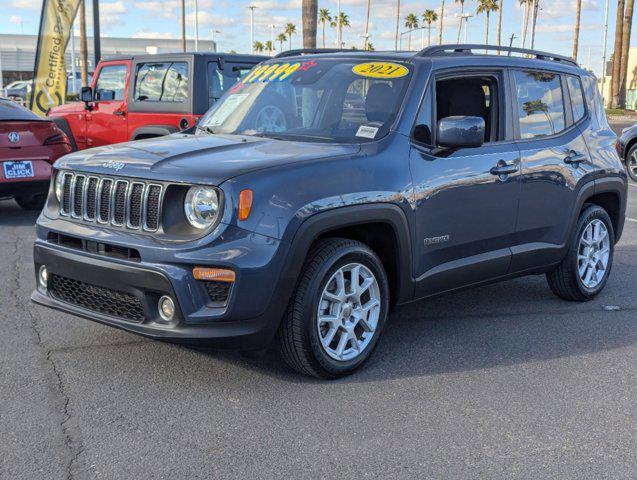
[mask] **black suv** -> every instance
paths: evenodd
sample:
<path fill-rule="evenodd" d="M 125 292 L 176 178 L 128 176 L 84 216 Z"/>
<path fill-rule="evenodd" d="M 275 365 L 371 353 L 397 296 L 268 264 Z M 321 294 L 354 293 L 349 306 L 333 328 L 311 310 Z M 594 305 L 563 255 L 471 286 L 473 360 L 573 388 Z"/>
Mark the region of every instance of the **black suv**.
<path fill-rule="evenodd" d="M 614 247 L 623 230 L 627 190 L 627 176 L 615 149 L 616 137 L 608 126 L 594 77 L 567 58 L 536 51 L 503 48 L 509 55 L 484 55 L 485 45 L 433 46 L 416 54 L 348 51 L 323 53 L 293 52 L 261 63 L 222 97 L 192 130 L 163 137 L 73 153 L 58 161 L 48 201 L 39 219 L 34 253 L 37 288 L 31 297 L 35 302 L 156 339 L 250 350 L 265 348 L 275 338 L 287 363 L 305 374 L 331 379 L 352 372 L 370 357 L 385 327 L 392 306 L 468 287 L 530 274 L 546 274 L 551 291 L 565 300 L 587 301 L 604 289 L 612 266 Z"/>

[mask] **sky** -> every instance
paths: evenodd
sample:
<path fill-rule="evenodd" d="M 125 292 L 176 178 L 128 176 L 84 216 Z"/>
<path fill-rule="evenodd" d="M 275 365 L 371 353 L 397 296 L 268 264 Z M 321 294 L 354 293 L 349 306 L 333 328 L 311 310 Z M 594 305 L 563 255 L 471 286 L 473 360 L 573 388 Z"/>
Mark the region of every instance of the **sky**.
<path fill-rule="evenodd" d="M 292 48 L 300 48 L 302 44 L 301 0 L 260 1 L 198 0 L 200 38 L 210 39 L 214 28 L 219 51 L 250 52 L 250 4 L 254 5 L 255 39 L 264 42 L 270 39 L 272 24 L 276 25 L 275 37 L 289 21 L 296 25 L 298 34 L 292 37 Z M 100 0 L 102 36 L 118 37 L 181 38 L 181 0 L 149 1 L 123 0 Z M 540 0 L 535 48 L 565 55 L 572 55 L 576 0 Z M 605 0 L 583 0 L 578 62 L 599 74 L 601 70 Z M 8 12 L 8 20 L 0 24 L 0 33 L 37 34 L 42 0 L 0 0 L 0 11 Z M 376 50 L 394 49 L 396 0 L 371 0 L 370 39 Z M 352 26 L 344 29 L 343 39 L 347 47 L 354 46 L 362 47 L 367 0 L 341 0 L 341 8 L 349 17 Z M 502 27 L 503 44 L 514 33 L 521 38 L 523 9 L 518 0 L 504 0 Z M 477 0 L 465 0 L 465 12 L 475 14 L 468 22 L 467 39 L 468 43 L 485 43 L 486 15 L 476 15 Z M 455 43 L 459 21 L 453 16 L 460 11 L 460 4 L 450 0 L 445 0 L 445 15 L 443 33 L 443 43 Z M 409 1 L 403 0 L 401 4 L 401 32 L 405 31 L 404 18 L 409 12 L 421 16 L 426 8 L 439 12 L 440 0 Z M 608 57 L 612 52 L 617 1 L 609 2 Z M 187 36 L 193 39 L 195 34 L 194 0 L 186 0 Z M 497 22 L 498 12 L 492 12 L 490 20 L 490 43 L 496 43 Z M 335 47 L 336 31 L 328 26 L 326 30 L 326 46 Z M 319 8 L 327 8 L 333 15 L 336 11 L 337 1 L 319 1 Z M 412 35 L 412 50 L 421 47 L 420 30 Z M 87 18 L 90 33 L 91 0 L 87 0 Z M 407 48 L 409 35 L 403 35 L 403 49 Z M 321 47 L 322 30 L 319 23 L 318 42 Z M 432 29 L 432 43 L 438 36 L 437 29 Z M 520 41 L 516 38 L 514 45 L 520 46 Z"/>

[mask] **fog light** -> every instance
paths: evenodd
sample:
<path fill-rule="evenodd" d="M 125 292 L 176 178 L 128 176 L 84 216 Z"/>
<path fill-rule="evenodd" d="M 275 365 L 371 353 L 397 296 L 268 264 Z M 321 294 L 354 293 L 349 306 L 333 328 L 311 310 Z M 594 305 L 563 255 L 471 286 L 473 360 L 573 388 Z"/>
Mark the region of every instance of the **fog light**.
<path fill-rule="evenodd" d="M 47 266 L 42 265 L 39 270 L 38 279 L 39 283 L 42 288 L 46 289 L 48 285 L 48 271 L 46 267 Z"/>
<path fill-rule="evenodd" d="M 161 318 L 165 321 L 169 322 L 174 318 L 175 310 L 175 306 L 173 300 L 168 296 L 163 296 L 159 299 L 158 306 L 159 314 Z"/>

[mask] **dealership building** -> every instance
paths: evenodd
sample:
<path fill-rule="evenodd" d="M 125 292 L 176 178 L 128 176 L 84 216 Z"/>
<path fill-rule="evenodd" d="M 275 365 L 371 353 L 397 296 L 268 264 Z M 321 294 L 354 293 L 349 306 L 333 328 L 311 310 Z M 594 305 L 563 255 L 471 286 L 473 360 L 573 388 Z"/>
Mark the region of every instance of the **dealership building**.
<path fill-rule="evenodd" d="M 30 80 L 33 76 L 37 41 L 38 35 L 0 34 L 0 88 L 16 80 Z M 101 37 L 101 53 L 103 58 L 112 55 L 129 55 L 152 54 L 182 51 L 182 39 L 119 38 L 115 37 Z M 77 34 L 73 40 L 69 42 L 66 52 L 67 71 L 72 71 L 72 50 L 74 45 L 76 69 L 79 73 L 79 54 L 80 40 Z M 88 72 L 93 72 L 95 65 L 93 51 L 93 38 L 88 36 Z M 216 43 L 211 40 L 199 40 L 199 51 L 216 51 Z M 187 51 L 195 51 L 195 40 L 187 40 Z"/>

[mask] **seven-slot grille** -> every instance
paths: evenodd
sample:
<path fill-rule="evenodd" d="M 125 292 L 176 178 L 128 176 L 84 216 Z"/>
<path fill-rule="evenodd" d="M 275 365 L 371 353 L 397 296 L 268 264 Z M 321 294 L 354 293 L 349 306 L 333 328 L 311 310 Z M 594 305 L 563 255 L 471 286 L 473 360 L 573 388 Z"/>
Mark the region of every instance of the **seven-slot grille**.
<path fill-rule="evenodd" d="M 115 178 L 66 172 L 64 176 L 62 200 L 60 206 L 60 214 L 79 220 L 90 222 L 94 222 L 132 229 L 142 229 L 148 231 L 155 231 L 159 229 L 161 217 L 161 204 L 163 197 L 164 189 L 163 185 L 132 179 Z"/>

